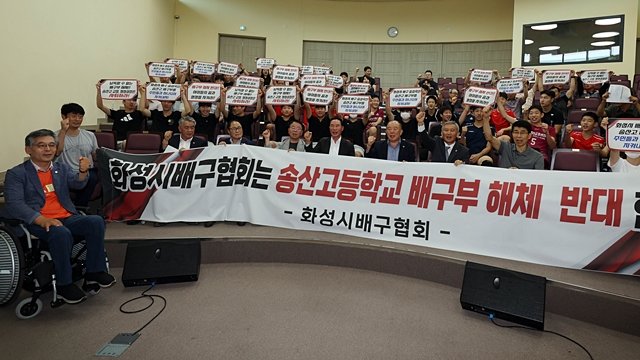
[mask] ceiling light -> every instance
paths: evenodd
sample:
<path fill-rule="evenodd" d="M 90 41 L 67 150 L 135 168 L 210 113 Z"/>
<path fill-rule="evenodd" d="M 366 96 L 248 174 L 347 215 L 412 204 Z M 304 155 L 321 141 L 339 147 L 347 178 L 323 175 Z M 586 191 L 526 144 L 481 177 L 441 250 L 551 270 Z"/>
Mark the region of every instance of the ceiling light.
<path fill-rule="evenodd" d="M 525 45 L 529 45 L 534 43 L 534 41 L 529 39 L 525 39 L 524 42 Z"/>
<path fill-rule="evenodd" d="M 599 41 L 591 43 L 592 46 L 609 46 L 615 44 L 615 42 L 613 41 Z"/>
<path fill-rule="evenodd" d="M 595 24 L 598 25 L 612 25 L 617 24 L 621 22 L 621 18 L 617 17 L 615 18 L 611 18 L 601 19 L 595 20 Z"/>
<path fill-rule="evenodd" d="M 536 30 L 551 30 L 557 28 L 557 24 L 547 24 L 543 25 L 537 25 L 531 26 L 531 29 Z"/>
<path fill-rule="evenodd" d="M 613 37 L 619 35 L 619 32 L 609 31 L 611 32 L 603 32 L 597 33 L 592 35 L 593 38 L 606 38 Z"/>
<path fill-rule="evenodd" d="M 560 46 L 542 46 L 544 47 L 540 47 L 539 50 L 543 51 L 547 51 L 556 50 L 560 48 Z"/>

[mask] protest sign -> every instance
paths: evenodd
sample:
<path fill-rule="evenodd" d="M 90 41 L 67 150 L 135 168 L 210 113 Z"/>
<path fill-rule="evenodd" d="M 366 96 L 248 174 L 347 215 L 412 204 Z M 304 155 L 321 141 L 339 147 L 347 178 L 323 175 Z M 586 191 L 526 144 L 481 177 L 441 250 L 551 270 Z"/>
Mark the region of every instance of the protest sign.
<path fill-rule="evenodd" d="M 327 105 L 332 102 L 334 94 L 334 88 L 328 87 L 321 87 L 309 86 L 304 88 L 303 93 L 303 97 L 305 102 L 313 105 Z"/>
<path fill-rule="evenodd" d="M 368 93 L 371 86 L 369 83 L 364 83 L 352 82 L 348 84 L 347 89 L 347 94 L 353 95 L 366 94 Z"/>
<path fill-rule="evenodd" d="M 151 77 L 162 77 L 166 78 L 171 77 L 175 75 L 175 65 L 170 63 L 157 63 L 155 62 L 148 65 L 148 75 Z"/>
<path fill-rule="evenodd" d="M 303 75 L 310 75 L 314 74 L 314 68 L 313 66 L 305 65 L 300 68 L 300 74 Z"/>
<path fill-rule="evenodd" d="M 218 101 L 221 95 L 221 86 L 220 84 L 200 82 L 196 82 L 189 85 L 187 92 L 187 97 L 188 101 L 193 102 L 210 102 L 212 103 Z"/>
<path fill-rule="evenodd" d="M 530 82 L 534 82 L 536 74 L 535 73 L 535 69 L 527 68 L 515 68 L 511 69 L 511 77 L 514 78 L 522 78 L 526 79 Z"/>
<path fill-rule="evenodd" d="M 243 87 L 256 88 L 260 88 L 261 84 L 261 78 L 259 77 L 247 76 L 240 76 L 236 81 L 235 86 Z"/>
<path fill-rule="evenodd" d="M 251 106 L 257 102 L 259 91 L 259 89 L 255 88 L 246 88 L 234 86 L 227 89 L 226 94 L 226 104 L 231 105 Z"/>
<path fill-rule="evenodd" d="M 487 88 L 473 87 L 469 87 L 465 92 L 463 102 L 465 105 L 478 106 L 485 107 L 494 104 L 498 93 L 498 89 Z"/>
<path fill-rule="evenodd" d="M 580 78 L 584 84 L 601 84 L 605 82 L 609 81 L 609 70 L 588 70 L 581 72 Z"/>
<path fill-rule="evenodd" d="M 167 63 L 174 64 L 178 65 L 180 70 L 180 71 L 184 71 L 188 70 L 189 66 L 189 60 L 183 59 L 177 59 L 168 58 L 165 62 Z"/>
<path fill-rule="evenodd" d="M 278 65 L 273 68 L 272 77 L 273 80 L 289 82 L 293 82 L 297 80 L 299 76 L 299 71 L 298 67 L 290 66 L 284 66 Z"/>
<path fill-rule="evenodd" d="M 496 86 L 499 92 L 504 92 L 508 94 L 514 94 L 523 92 L 524 88 L 523 79 L 517 78 L 513 78 L 509 79 L 505 77 L 497 82 Z"/>
<path fill-rule="evenodd" d="M 326 86 L 330 86 L 336 88 L 340 88 L 344 86 L 344 81 L 342 77 L 343 76 L 333 75 L 325 75 L 326 79 Z"/>
<path fill-rule="evenodd" d="M 256 68 L 259 69 L 272 69 L 275 64 L 275 59 L 269 58 L 258 58 L 256 61 Z"/>
<path fill-rule="evenodd" d="M 131 99 L 137 96 L 138 91 L 137 87 L 138 83 L 137 80 L 123 79 L 110 79 L 101 81 L 100 86 L 100 90 L 101 98 L 107 100 L 122 100 Z"/>
<path fill-rule="evenodd" d="M 165 83 L 156 82 L 152 82 L 147 84 L 146 90 L 147 94 L 147 99 L 149 100 L 170 101 L 174 101 L 180 98 L 181 94 L 181 84 Z"/>
<path fill-rule="evenodd" d="M 212 75 L 214 74 L 216 69 L 216 65 L 213 63 L 203 62 L 199 62 L 199 61 L 194 63 L 192 70 L 193 74 L 200 75 Z"/>
<path fill-rule="evenodd" d="M 309 86 L 325 86 L 326 84 L 326 79 L 325 75 L 305 75 L 301 78 L 301 82 L 300 82 L 302 87 Z"/>
<path fill-rule="evenodd" d="M 239 71 L 239 66 L 236 64 L 229 63 L 225 62 L 220 62 L 217 67 L 217 71 L 219 74 L 228 75 L 236 75 Z"/>
<path fill-rule="evenodd" d="M 543 72 L 543 77 L 542 81 L 543 85 L 557 85 L 564 84 L 568 83 L 571 77 L 571 70 L 548 70 Z"/>
<path fill-rule="evenodd" d="M 369 103 L 370 99 L 369 96 L 363 95 L 344 95 L 339 98 L 337 108 L 337 112 L 343 114 L 364 114 L 369 108 Z"/>
<path fill-rule="evenodd" d="M 489 83 L 492 81 L 493 77 L 493 71 L 491 70 L 487 70 L 473 69 L 470 75 L 469 81 L 474 82 L 485 83 Z"/>
<path fill-rule="evenodd" d="M 271 86 L 266 89 L 265 98 L 265 104 L 270 105 L 291 105 L 296 102 L 297 94 L 297 90 L 295 86 Z"/>
<path fill-rule="evenodd" d="M 394 89 L 390 92 L 389 96 L 389 100 L 391 108 L 414 108 L 420 105 L 420 103 L 422 96 L 422 88 L 400 88 Z"/>
<path fill-rule="evenodd" d="M 313 73 L 319 75 L 326 75 L 330 73 L 331 69 L 330 67 L 322 66 L 316 66 L 314 67 L 313 68 Z"/>
<path fill-rule="evenodd" d="M 614 119 L 609 123 L 607 133 L 607 143 L 610 149 L 624 151 L 640 151 L 640 119 L 636 118 L 626 118 L 622 119 Z"/>

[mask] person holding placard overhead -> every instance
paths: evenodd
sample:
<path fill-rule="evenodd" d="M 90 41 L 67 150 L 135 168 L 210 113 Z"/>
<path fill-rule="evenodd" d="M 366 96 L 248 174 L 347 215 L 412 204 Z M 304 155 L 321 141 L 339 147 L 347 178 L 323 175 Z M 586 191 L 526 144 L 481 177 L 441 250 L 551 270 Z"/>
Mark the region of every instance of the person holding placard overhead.
<path fill-rule="evenodd" d="M 112 119 L 113 123 L 112 129 L 116 136 L 116 139 L 120 148 L 122 148 L 122 142 L 126 139 L 128 132 L 142 131 L 144 127 L 144 116 L 138 108 L 137 96 L 130 99 L 122 100 L 123 109 L 115 110 L 109 108 L 104 105 L 100 90 L 101 82 L 96 83 L 97 92 L 96 97 L 96 106 L 110 119 Z"/>
<path fill-rule="evenodd" d="M 180 92 L 181 98 L 184 105 L 184 109 L 182 112 L 173 110 L 174 101 L 163 100 L 160 102 L 162 106 L 162 110 L 149 110 L 147 107 L 147 102 L 146 85 L 142 85 L 139 89 L 141 96 L 141 100 L 139 105 L 139 109 L 144 116 L 151 119 L 151 125 L 149 131 L 161 133 L 163 136 L 163 141 L 168 141 L 174 133 L 178 131 L 178 123 L 181 118 L 189 115 L 192 111 L 191 105 L 187 98 L 186 85 L 182 85 Z"/>
<path fill-rule="evenodd" d="M 355 75 L 358 82 L 362 83 L 366 83 L 370 84 L 370 88 L 368 94 L 369 95 L 373 95 L 378 91 L 377 86 L 375 80 L 376 79 L 372 77 L 372 70 L 370 66 L 365 66 L 364 69 L 364 75 L 359 77 L 357 75 L 359 71 L 359 67 L 355 69 Z"/>
<path fill-rule="evenodd" d="M 621 118 L 640 118 L 640 105 L 637 97 L 632 94 L 629 98 L 628 102 L 617 103 L 613 103 L 605 108 L 606 104 L 610 97 L 610 92 L 608 91 L 602 95 L 600 104 L 597 109 L 597 115 L 602 117 Z"/>
<path fill-rule="evenodd" d="M 296 93 L 296 102 L 292 105 L 286 104 L 281 106 L 280 111 L 280 115 L 277 115 L 276 111 L 273 105 L 267 103 L 265 106 L 268 111 L 267 116 L 268 121 L 274 124 L 275 130 L 275 141 L 281 141 L 282 137 L 287 133 L 291 120 L 299 120 L 301 111 L 301 98 L 300 100 L 301 89 L 297 86 Z"/>
<path fill-rule="evenodd" d="M 262 89 L 259 89 L 257 98 L 256 107 L 253 113 L 247 114 L 245 112 L 246 106 L 238 105 L 230 105 L 227 111 L 226 98 L 227 88 L 222 89 L 221 99 L 218 105 L 218 109 L 222 113 L 226 127 L 229 128 L 231 121 L 238 121 L 242 127 L 243 134 L 250 138 L 252 133 L 252 124 L 261 116 L 263 104 L 262 99 L 264 93 Z"/>

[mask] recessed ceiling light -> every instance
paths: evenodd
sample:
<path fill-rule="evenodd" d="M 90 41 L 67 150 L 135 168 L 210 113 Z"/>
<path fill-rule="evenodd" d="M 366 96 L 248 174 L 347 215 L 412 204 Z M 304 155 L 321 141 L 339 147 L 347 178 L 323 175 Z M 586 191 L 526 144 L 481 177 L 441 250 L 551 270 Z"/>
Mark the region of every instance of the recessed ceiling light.
<path fill-rule="evenodd" d="M 534 43 L 534 41 L 529 39 L 525 39 L 524 42 L 525 45 L 529 45 Z"/>
<path fill-rule="evenodd" d="M 542 46 L 544 47 L 540 47 L 539 50 L 543 51 L 547 51 L 556 50 L 560 48 L 560 46 Z"/>
<path fill-rule="evenodd" d="M 615 44 L 615 42 L 613 41 L 599 41 L 591 43 L 592 46 L 609 46 Z"/>
<path fill-rule="evenodd" d="M 615 18 L 611 18 L 601 19 L 595 20 L 595 24 L 598 25 L 612 25 L 617 24 L 621 22 L 621 18 L 617 17 Z"/>
<path fill-rule="evenodd" d="M 537 25 L 531 26 L 531 29 L 536 30 L 551 30 L 557 28 L 557 24 L 546 24 L 542 25 Z"/>
<path fill-rule="evenodd" d="M 593 38 L 606 38 L 613 37 L 619 35 L 619 32 L 609 31 L 611 32 L 603 32 L 597 33 L 592 35 Z"/>

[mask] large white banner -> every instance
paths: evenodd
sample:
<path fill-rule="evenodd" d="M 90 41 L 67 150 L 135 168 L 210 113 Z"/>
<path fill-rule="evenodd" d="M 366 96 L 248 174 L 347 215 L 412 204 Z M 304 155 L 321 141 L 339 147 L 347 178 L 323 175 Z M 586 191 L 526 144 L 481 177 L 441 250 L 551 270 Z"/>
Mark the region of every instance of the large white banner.
<path fill-rule="evenodd" d="M 345 157 L 338 162 L 332 157 L 322 154 L 291 152 L 243 145 L 239 146 L 218 146 L 165 154 L 135 155 L 100 149 L 99 160 L 106 200 L 105 215 L 110 220 L 138 219 L 163 222 L 184 221 L 243 221 L 255 224 L 295 229 L 324 231 L 556 266 L 640 274 L 640 238 L 636 228 L 640 226 L 640 183 L 634 174 L 593 173 L 506 169 L 437 163 L 409 163 Z"/>

